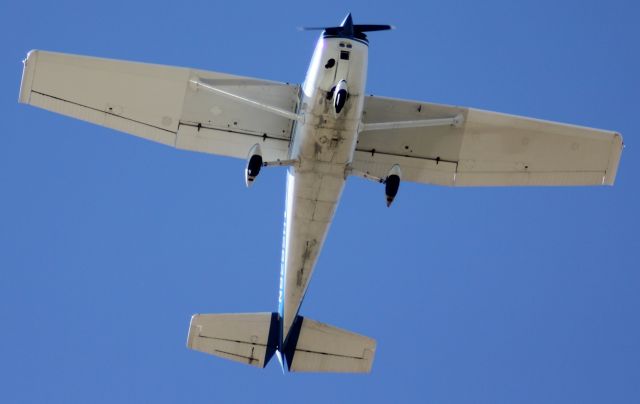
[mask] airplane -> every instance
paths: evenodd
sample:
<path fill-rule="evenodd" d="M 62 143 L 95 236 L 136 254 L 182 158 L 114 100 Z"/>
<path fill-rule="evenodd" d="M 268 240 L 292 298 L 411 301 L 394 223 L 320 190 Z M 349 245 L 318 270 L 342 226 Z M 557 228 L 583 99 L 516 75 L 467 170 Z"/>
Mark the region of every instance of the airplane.
<path fill-rule="evenodd" d="M 264 369 L 275 354 L 283 371 L 370 373 L 376 350 L 376 340 L 302 316 L 298 314 L 348 176 L 358 176 L 383 185 L 386 204 L 390 206 L 396 197 L 401 181 L 447 186 L 508 186 L 613 185 L 624 143 L 619 133 L 469 108 L 365 95 L 368 57 L 368 32 L 390 30 L 393 26 L 355 24 L 349 13 L 339 26 L 315 28 L 321 32 L 302 86 L 195 69 L 130 62 L 34 50 L 27 53 L 18 101 L 180 149 L 246 159 L 245 182 L 250 188 L 264 167 L 287 166 L 286 204 L 277 311 L 239 314 L 195 314 L 191 319 L 187 341 L 188 348 Z"/>

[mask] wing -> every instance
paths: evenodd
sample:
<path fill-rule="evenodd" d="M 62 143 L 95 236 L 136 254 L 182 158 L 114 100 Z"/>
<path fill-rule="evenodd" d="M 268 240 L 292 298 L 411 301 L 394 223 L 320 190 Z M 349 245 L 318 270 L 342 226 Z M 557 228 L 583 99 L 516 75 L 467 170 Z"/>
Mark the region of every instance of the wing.
<path fill-rule="evenodd" d="M 392 165 L 401 165 L 403 180 L 422 183 L 456 186 L 558 185 L 590 185 L 613 184 L 622 150 L 622 137 L 618 133 L 509 115 L 473 109 L 369 96 L 365 99 L 363 125 L 353 163 L 354 170 L 384 178 Z"/>
<path fill-rule="evenodd" d="M 296 112 L 298 97 L 298 86 L 193 69 L 121 61 L 40 51 L 30 51 L 25 61 L 19 101 L 65 115 L 94 123 L 177 148 L 241 158 L 245 158 L 252 145 L 260 143 L 265 160 L 286 159 L 293 121 L 287 117 L 247 105 L 232 98 L 249 99 L 254 103 L 290 113 Z M 215 87 L 219 93 L 206 91 L 206 87 Z"/>

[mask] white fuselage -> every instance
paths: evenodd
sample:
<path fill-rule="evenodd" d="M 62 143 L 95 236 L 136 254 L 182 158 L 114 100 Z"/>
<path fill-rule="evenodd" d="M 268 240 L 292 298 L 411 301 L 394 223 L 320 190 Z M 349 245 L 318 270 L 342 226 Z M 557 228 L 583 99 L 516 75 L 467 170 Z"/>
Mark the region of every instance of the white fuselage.
<path fill-rule="evenodd" d="M 286 203 L 280 286 L 279 311 L 282 326 L 281 343 L 285 341 L 302 302 L 345 184 L 346 171 L 353 158 L 363 107 L 368 55 L 368 45 L 358 40 L 349 38 L 319 38 L 303 86 L 298 114 L 304 115 L 304 123 L 298 123 L 293 132 L 290 151 L 292 159 L 298 160 L 298 164 L 288 169 Z M 340 113 L 336 115 L 332 91 L 342 80 L 346 81 L 348 96 L 347 101 Z"/>

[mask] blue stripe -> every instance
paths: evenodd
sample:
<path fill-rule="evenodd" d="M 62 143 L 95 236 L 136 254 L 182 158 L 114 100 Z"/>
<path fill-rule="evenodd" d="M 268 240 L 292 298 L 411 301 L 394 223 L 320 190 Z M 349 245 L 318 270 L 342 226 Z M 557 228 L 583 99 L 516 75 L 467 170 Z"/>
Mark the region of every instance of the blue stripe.
<path fill-rule="evenodd" d="M 325 34 L 324 33 L 323 38 L 340 38 L 347 39 L 359 42 L 364 44 L 368 46 L 369 44 L 368 40 L 363 40 L 352 36 L 344 35 L 331 35 Z"/>

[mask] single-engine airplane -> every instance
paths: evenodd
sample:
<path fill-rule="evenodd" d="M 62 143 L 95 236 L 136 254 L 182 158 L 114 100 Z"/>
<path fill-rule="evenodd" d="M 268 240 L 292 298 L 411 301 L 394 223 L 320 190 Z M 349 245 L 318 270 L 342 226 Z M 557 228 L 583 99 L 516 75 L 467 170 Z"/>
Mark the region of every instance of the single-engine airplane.
<path fill-rule="evenodd" d="M 192 316 L 187 343 L 189 348 L 262 368 L 276 354 L 284 371 L 331 372 L 371 372 L 377 342 L 370 338 L 303 317 L 298 313 L 348 176 L 358 176 L 383 184 L 387 206 L 394 201 L 401 181 L 450 186 L 583 185 L 613 185 L 623 144 L 619 133 L 454 106 L 365 95 L 368 55 L 367 32 L 392 29 L 389 25 L 355 25 L 350 13 L 339 26 L 313 29 L 322 30 L 302 86 L 194 69 L 164 66 L 32 50 L 24 62 L 19 101 L 181 149 L 246 159 L 245 182 L 250 187 L 264 166 L 287 166 L 286 208 L 277 312 L 238 314 L 201 314 Z"/>

